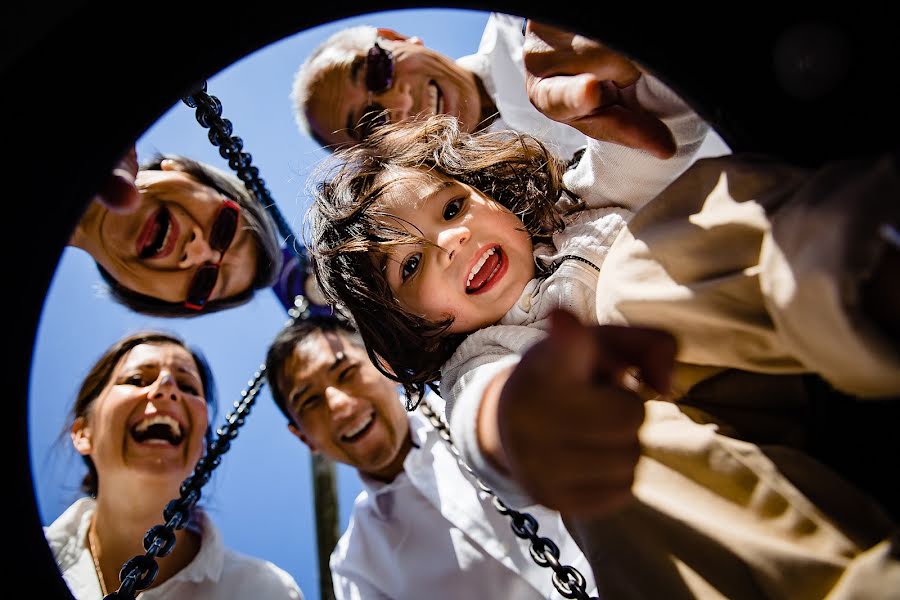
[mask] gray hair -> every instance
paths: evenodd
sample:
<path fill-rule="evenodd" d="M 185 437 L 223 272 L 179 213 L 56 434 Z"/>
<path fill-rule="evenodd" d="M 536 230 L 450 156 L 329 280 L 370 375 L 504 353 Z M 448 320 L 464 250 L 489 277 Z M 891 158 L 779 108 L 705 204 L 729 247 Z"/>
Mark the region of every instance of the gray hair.
<path fill-rule="evenodd" d="M 378 37 L 378 30 L 373 26 L 357 26 L 342 30 L 332 35 L 313 50 L 309 57 L 304 61 L 295 74 L 290 96 L 294 110 L 296 123 L 301 132 L 310 136 L 325 149 L 329 144 L 311 126 L 308 115 L 309 102 L 313 87 L 321 80 L 323 76 L 334 68 L 347 67 L 362 54 L 367 52 Z"/>

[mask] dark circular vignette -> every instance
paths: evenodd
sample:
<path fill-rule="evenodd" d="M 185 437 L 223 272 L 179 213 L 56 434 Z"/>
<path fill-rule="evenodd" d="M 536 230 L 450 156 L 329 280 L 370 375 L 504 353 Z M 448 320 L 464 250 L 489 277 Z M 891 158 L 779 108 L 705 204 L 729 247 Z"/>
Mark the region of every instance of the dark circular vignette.
<path fill-rule="evenodd" d="M 0 8 L 3 138 L 6 191 L 5 275 L 11 331 L 6 339 L 13 388 L 9 390 L 12 418 L 3 441 L 13 469 L 8 509 L 15 564 L 29 568 L 29 595 L 44 598 L 71 598 L 43 537 L 30 469 L 27 424 L 29 374 L 38 321 L 50 281 L 70 232 L 84 207 L 116 160 L 169 107 L 200 82 L 255 50 L 302 30 L 345 17 L 390 9 L 440 7 L 522 13 L 522 4 L 509 1 L 471 2 L 405 2 L 349 0 L 287 11 L 270 0 L 260 0 L 240 12 L 214 12 L 207 6 L 182 5 L 175 19 L 165 11 L 150 9 L 137 16 L 119 7 L 75 2 L 62 9 L 39 5 Z M 883 74 L 894 72 L 900 50 L 885 9 L 856 4 L 852 11 L 806 10 L 754 4 L 699 16 L 686 9 L 653 15 L 642 5 L 602 10 L 598 3 L 566 5 L 567 14 L 552 14 L 547 3 L 528 9 L 527 16 L 599 38 L 655 71 L 713 124 L 732 149 L 773 153 L 804 164 L 896 146 L 900 121 L 878 112 L 891 106 Z"/>

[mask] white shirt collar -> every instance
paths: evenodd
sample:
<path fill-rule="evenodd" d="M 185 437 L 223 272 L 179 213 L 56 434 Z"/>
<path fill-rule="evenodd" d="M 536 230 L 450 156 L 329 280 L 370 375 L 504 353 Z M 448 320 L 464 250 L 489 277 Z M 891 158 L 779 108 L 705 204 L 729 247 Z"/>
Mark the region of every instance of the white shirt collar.
<path fill-rule="evenodd" d="M 83 554 L 89 552 L 86 542 L 87 534 L 91 519 L 96 507 L 96 499 L 85 497 L 76 501 L 46 529 L 45 534 L 52 551 L 63 574 L 77 565 Z M 202 509 L 194 508 L 195 516 L 187 526 L 191 530 L 197 532 L 201 540 L 200 550 L 193 560 L 183 569 L 157 589 L 163 589 L 171 583 L 180 581 L 201 582 L 205 580 L 216 582 L 220 580 L 223 574 L 225 548 L 220 533 L 206 513 Z M 72 591 L 78 596 L 77 590 Z"/>
<path fill-rule="evenodd" d="M 412 485 L 408 474 L 421 459 L 421 450 L 426 444 L 429 431 L 434 430 L 426 418 L 417 412 L 407 414 L 410 434 L 412 439 L 412 447 L 404 460 L 403 469 L 391 482 L 384 482 L 358 472 L 364 489 L 370 497 L 371 505 L 377 517 L 388 521 L 392 516 L 392 497 L 395 491 L 403 487 Z"/>

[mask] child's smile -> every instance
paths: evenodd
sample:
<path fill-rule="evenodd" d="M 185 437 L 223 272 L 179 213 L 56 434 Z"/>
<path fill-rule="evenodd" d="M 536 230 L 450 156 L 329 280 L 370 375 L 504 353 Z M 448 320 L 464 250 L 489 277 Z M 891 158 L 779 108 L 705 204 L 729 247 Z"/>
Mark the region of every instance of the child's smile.
<path fill-rule="evenodd" d="M 503 249 L 498 246 L 490 246 L 480 256 L 470 272 L 467 280 L 466 289 L 466 293 L 471 295 L 484 293 L 490 290 L 504 275 L 508 266 L 508 260 L 504 259 Z"/>
<path fill-rule="evenodd" d="M 399 229 L 422 239 L 423 243 L 411 243 L 393 247 L 384 266 L 387 279 L 396 298 L 405 309 L 432 320 L 440 320 L 452 315 L 454 320 L 449 333 L 466 333 L 497 322 L 516 302 L 527 284 L 534 276 L 533 248 L 530 236 L 519 218 L 501 205 L 469 186 L 435 173 L 426 174 L 413 170 L 391 171 L 392 180 L 382 198 L 385 215 L 381 220 L 391 229 Z"/>

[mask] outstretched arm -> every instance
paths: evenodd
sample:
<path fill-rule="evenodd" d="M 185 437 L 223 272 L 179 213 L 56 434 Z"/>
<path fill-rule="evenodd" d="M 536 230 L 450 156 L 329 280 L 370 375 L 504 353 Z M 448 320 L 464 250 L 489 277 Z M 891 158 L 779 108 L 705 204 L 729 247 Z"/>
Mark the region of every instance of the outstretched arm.
<path fill-rule="evenodd" d="M 560 310 L 552 315 L 552 327 L 548 337 L 532 346 L 514 367 L 503 370 L 485 389 L 476 427 L 480 448 L 496 468 L 509 474 L 535 501 L 571 516 L 598 516 L 615 511 L 630 500 L 634 472 L 640 453 L 638 430 L 645 414 L 639 387 L 629 382 L 630 374 L 636 368 L 642 381 L 661 393 L 667 392 L 675 353 L 674 338 L 661 330 L 611 326 L 583 326 L 570 314 Z"/>

